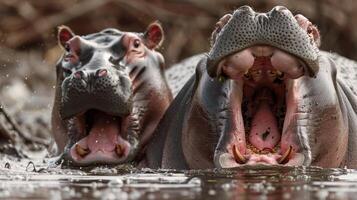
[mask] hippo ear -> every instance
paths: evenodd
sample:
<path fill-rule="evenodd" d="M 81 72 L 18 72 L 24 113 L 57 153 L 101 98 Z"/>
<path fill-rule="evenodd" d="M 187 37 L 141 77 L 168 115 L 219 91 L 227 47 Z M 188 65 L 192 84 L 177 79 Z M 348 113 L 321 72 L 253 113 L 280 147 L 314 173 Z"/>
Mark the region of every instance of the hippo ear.
<path fill-rule="evenodd" d="M 63 25 L 58 27 L 57 38 L 59 45 L 64 49 L 66 49 L 65 45 L 67 41 L 69 41 L 74 35 L 75 37 L 75 35 L 71 29 L 68 27 Z"/>
<path fill-rule="evenodd" d="M 228 22 L 231 19 L 232 15 L 233 14 L 227 14 L 220 18 L 220 20 L 215 24 L 215 28 L 211 35 L 211 46 L 213 46 L 219 33 Z"/>
<path fill-rule="evenodd" d="M 145 33 L 144 34 L 144 40 L 147 47 L 151 49 L 156 49 L 160 47 L 164 39 L 164 34 L 163 29 L 161 25 L 158 21 L 155 22 L 149 25 Z"/>
<path fill-rule="evenodd" d="M 307 32 L 308 33 L 310 37 L 312 37 L 315 42 L 316 46 L 319 47 L 320 47 L 321 43 L 321 39 L 320 34 L 318 29 L 315 25 L 311 25 L 313 26 L 308 27 Z"/>

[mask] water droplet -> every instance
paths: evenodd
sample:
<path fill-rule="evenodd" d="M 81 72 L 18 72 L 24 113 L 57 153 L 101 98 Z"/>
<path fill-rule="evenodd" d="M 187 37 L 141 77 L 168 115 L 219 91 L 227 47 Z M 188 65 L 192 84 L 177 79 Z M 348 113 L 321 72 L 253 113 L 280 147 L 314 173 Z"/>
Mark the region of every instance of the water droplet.
<path fill-rule="evenodd" d="M 111 180 L 108 184 L 109 187 L 120 187 L 124 185 L 123 180 L 118 178 L 118 179 Z"/>
<path fill-rule="evenodd" d="M 212 189 L 211 188 L 208 192 L 208 194 L 212 196 L 215 195 L 216 195 L 216 191 Z"/>
<path fill-rule="evenodd" d="M 196 177 L 192 178 L 191 180 L 189 180 L 188 184 L 190 184 L 200 186 L 202 182 L 200 178 Z"/>
<path fill-rule="evenodd" d="M 329 192 L 326 190 L 321 190 L 317 191 L 317 192 L 315 196 L 318 197 L 316 198 L 320 200 L 324 200 L 329 196 Z"/>

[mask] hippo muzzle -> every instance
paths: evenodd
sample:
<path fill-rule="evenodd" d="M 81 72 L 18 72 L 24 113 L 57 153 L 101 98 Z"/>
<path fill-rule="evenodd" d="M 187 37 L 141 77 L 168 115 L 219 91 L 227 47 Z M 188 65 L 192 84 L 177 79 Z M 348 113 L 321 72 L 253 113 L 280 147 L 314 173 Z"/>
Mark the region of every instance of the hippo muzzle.
<path fill-rule="evenodd" d="M 218 71 L 217 67 L 218 62 L 224 57 L 235 52 L 245 50 L 243 49 L 257 45 L 266 45 L 275 47 L 293 55 L 300 59 L 306 65 L 306 69 L 309 75 L 313 76 L 319 71 L 318 54 L 319 50 L 314 40 L 314 38 L 309 36 L 310 32 L 306 27 L 302 28 L 297 19 L 299 16 L 295 17 L 287 8 L 281 6 L 277 6 L 267 13 L 259 13 L 255 12 L 248 6 L 242 6 L 234 12 L 227 24 L 223 28 L 221 32 L 216 36 L 214 44 L 209 54 L 207 70 L 211 76 L 217 76 Z M 308 35 L 305 33 L 309 31 Z"/>
<path fill-rule="evenodd" d="M 63 119 L 66 119 L 74 116 L 79 113 L 83 113 L 88 110 L 95 109 L 116 116 L 126 116 L 130 114 L 133 108 L 132 97 L 132 84 L 128 74 L 125 70 L 126 66 L 119 66 L 119 63 L 115 68 L 113 63 L 108 62 L 109 58 L 106 54 L 98 53 L 97 58 L 92 58 L 91 62 L 77 70 L 69 76 L 64 79 L 62 85 L 62 97 L 60 109 L 60 113 Z M 97 66 L 91 66 L 93 61 Z"/>

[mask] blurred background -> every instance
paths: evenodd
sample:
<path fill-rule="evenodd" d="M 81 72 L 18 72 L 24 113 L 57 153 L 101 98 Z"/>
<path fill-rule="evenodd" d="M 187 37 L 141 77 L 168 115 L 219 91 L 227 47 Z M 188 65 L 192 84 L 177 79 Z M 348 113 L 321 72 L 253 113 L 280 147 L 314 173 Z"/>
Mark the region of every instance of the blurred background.
<path fill-rule="evenodd" d="M 357 19 L 357 1 L 351 0 L 268 0 L 251 1 L 239 0 L 112 0 L 34 0 L 30 1 L 20 0 L 0 0 L 0 100 L 2 104 L 16 119 L 23 128 L 42 137 L 46 136 L 49 131 L 50 112 L 53 99 L 55 78 L 55 64 L 61 53 L 61 49 L 57 46 L 56 35 L 56 27 L 63 24 L 69 26 L 76 34 L 83 35 L 99 31 L 108 27 L 117 28 L 124 31 L 140 32 L 145 30 L 146 25 L 158 19 L 162 24 L 166 33 L 166 39 L 160 50 L 166 59 L 167 67 L 186 57 L 209 50 L 210 35 L 217 20 L 225 14 L 232 11 L 242 5 L 249 5 L 258 11 L 266 12 L 276 5 L 284 5 L 295 14 L 299 13 L 304 15 L 317 25 L 321 33 L 323 50 L 335 52 L 352 59 L 357 59 L 357 27 L 355 23 Z"/>

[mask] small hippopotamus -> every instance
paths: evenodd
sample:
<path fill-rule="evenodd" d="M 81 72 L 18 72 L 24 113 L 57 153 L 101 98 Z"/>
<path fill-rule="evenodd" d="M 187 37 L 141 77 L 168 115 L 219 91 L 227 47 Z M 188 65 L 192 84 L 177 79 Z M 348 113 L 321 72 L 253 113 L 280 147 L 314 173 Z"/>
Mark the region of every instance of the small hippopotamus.
<path fill-rule="evenodd" d="M 156 51 L 163 41 L 164 37 L 163 28 L 156 22 L 149 25 L 144 33 L 125 32 L 115 29 L 106 29 L 100 32 L 83 36 L 75 35 L 70 28 L 63 26 L 59 27 L 58 34 L 58 42 L 65 52 L 56 65 L 57 82 L 55 98 L 52 113 L 52 129 L 58 152 L 67 163 L 76 166 L 86 166 L 98 164 L 111 164 L 134 163 L 141 165 L 145 148 L 152 136 L 153 131 L 172 100 L 172 95 L 164 76 L 164 60 L 162 55 Z"/>
<path fill-rule="evenodd" d="M 266 13 L 258 13 L 248 6 L 244 6 L 222 17 L 212 35 L 212 46 L 208 54 L 201 57 L 195 72 L 175 98 L 159 125 L 157 133 L 148 149 L 148 159 L 151 167 L 185 169 L 230 168 L 245 165 L 254 165 L 258 164 L 271 165 L 341 167 L 357 168 L 357 102 L 356 89 L 357 65 L 345 65 L 334 60 L 332 54 L 319 51 L 320 37 L 318 29 L 303 15 L 293 15 L 287 8 L 279 6 Z"/>

